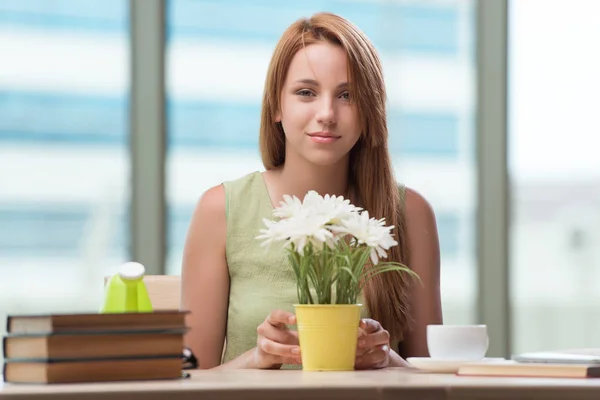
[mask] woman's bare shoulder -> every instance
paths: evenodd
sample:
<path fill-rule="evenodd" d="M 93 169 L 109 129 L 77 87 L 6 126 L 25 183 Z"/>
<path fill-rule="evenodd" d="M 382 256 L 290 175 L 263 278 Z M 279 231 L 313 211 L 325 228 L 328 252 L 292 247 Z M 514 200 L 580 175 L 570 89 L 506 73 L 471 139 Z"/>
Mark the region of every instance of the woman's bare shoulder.
<path fill-rule="evenodd" d="M 413 188 L 405 187 L 405 210 L 407 225 L 411 222 L 419 224 L 420 223 L 425 223 L 430 224 L 435 221 L 435 215 L 434 210 L 429 201 L 423 195 Z"/>
<path fill-rule="evenodd" d="M 220 214 L 225 212 L 225 206 L 226 196 L 224 186 L 221 184 L 212 187 L 206 190 L 200 197 L 197 203 L 196 207 L 196 211 L 201 213 Z"/>

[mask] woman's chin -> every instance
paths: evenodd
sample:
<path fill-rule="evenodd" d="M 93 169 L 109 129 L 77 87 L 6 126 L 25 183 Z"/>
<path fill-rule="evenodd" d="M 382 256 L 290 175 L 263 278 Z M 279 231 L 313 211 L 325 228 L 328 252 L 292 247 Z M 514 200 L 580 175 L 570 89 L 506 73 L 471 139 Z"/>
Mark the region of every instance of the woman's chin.
<path fill-rule="evenodd" d="M 331 152 L 327 153 L 328 152 L 319 152 L 319 154 L 312 154 L 306 157 L 306 160 L 310 163 L 317 166 L 324 167 L 328 167 L 337 166 L 341 163 L 346 161 L 347 155 L 342 155 Z"/>

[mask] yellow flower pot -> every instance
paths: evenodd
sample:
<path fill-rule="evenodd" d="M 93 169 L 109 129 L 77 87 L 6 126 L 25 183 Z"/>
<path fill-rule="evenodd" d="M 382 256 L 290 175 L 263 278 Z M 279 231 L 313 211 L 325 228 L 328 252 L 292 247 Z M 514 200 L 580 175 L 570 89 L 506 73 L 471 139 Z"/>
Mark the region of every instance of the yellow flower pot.
<path fill-rule="evenodd" d="M 341 371 L 354 370 L 358 332 L 362 305 L 358 304 L 352 305 L 305 305 L 295 304 L 295 308 L 302 361 L 302 369 L 308 371 Z"/>

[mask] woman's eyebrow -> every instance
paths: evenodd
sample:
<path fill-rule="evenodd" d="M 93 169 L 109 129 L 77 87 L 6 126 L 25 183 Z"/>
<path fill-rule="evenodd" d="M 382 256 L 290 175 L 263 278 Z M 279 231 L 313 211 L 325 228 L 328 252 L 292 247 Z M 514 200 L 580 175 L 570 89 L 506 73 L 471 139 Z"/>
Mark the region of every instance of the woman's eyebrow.
<path fill-rule="evenodd" d="M 312 79 L 299 79 L 301 80 L 297 80 L 296 83 L 299 83 L 311 85 L 316 87 L 320 86 L 318 82 L 316 80 Z M 343 82 L 339 84 L 337 86 L 338 89 L 348 87 L 348 82 Z"/>

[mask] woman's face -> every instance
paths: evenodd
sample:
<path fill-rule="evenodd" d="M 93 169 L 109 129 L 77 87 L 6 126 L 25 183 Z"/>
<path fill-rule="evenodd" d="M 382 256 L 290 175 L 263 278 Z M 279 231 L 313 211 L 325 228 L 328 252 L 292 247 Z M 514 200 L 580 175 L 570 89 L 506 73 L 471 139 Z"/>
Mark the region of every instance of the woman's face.
<path fill-rule="evenodd" d="M 323 42 L 309 45 L 297 52 L 291 62 L 281 94 L 281 110 L 276 116 L 276 122 L 281 122 L 286 136 L 286 158 L 299 157 L 316 165 L 331 166 L 347 160 L 350 151 L 360 137 L 360 127 L 356 102 L 352 101 L 348 83 L 348 65 L 346 52 L 339 46 Z"/>

